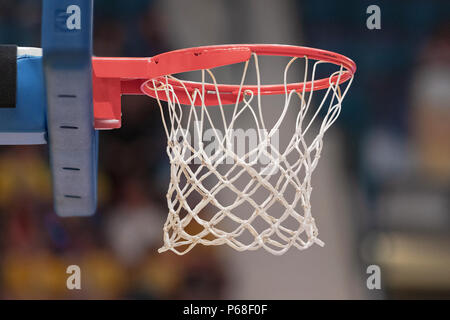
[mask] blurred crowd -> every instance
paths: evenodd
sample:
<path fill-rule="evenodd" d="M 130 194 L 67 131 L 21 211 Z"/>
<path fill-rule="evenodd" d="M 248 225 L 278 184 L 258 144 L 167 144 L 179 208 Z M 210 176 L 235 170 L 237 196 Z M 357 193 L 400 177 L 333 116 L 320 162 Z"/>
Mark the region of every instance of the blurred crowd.
<path fill-rule="evenodd" d="M 450 297 L 450 142 L 450 25 L 448 1 L 409 1 L 407 6 L 400 1 L 391 1 L 382 8 L 382 29 L 368 32 L 365 25 L 367 1 L 348 1 L 344 6 L 337 1 L 295 1 L 303 28 L 304 45 L 336 51 L 356 59 L 358 72 L 338 124 L 344 134 L 346 165 L 345 178 L 353 183 L 353 215 L 358 227 L 358 255 L 363 262 L 380 264 L 387 270 L 386 297 Z M 222 298 L 229 281 L 220 252 L 216 248 L 197 247 L 189 255 L 158 254 L 157 250 L 162 244 L 162 229 L 167 213 L 165 197 L 169 174 L 165 137 L 158 109 L 154 101 L 145 97 L 125 97 L 124 102 L 123 129 L 100 134 L 99 211 L 93 219 L 58 219 L 53 210 L 48 156 L 46 146 L 0 147 L 0 298 L 94 298 L 98 299 L 139 298 Z M 167 21 L 158 13 L 153 0 L 95 0 L 95 54 L 99 56 L 149 56 L 173 49 L 161 33 Z M 13 43 L 24 46 L 40 46 L 40 0 L 1 0 L 0 5 L 0 43 Z M 77 263 L 85 271 L 82 291 L 68 291 L 65 286 L 65 266 Z"/>
<path fill-rule="evenodd" d="M 344 7 L 334 1 L 306 1 L 302 9 L 302 15 L 309 44 L 349 54 L 357 60 L 358 72 L 340 117 L 340 124 L 345 134 L 345 151 L 347 155 L 348 177 L 357 185 L 353 200 L 362 205 L 354 211 L 354 217 L 359 224 L 360 255 L 364 262 L 382 264 L 386 280 L 386 297 L 406 298 L 449 297 L 450 293 L 450 104 L 450 3 L 446 1 L 392 1 L 378 4 L 381 9 L 381 29 L 370 32 L 360 26 L 368 16 L 349 14 L 348 8 L 362 13 L 368 5 L 378 3 L 371 1 L 347 1 Z M 333 12 L 333 20 L 326 12 Z"/>

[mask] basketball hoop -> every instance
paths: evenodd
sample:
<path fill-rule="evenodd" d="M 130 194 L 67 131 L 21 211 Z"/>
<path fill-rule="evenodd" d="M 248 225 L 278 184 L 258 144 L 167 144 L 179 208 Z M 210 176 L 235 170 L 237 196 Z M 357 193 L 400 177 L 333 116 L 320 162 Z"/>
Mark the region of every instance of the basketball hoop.
<path fill-rule="evenodd" d="M 60 217 L 91 216 L 97 209 L 98 130 L 118 129 L 122 124 L 121 95 L 146 95 L 157 100 L 168 142 L 167 147 L 171 169 L 167 200 L 169 212 L 164 228 L 164 244 L 159 252 L 170 251 L 183 255 L 197 245 L 227 245 L 239 251 L 265 249 L 274 254 L 284 254 L 291 246 L 303 250 L 315 244 L 322 245 L 311 209 L 312 176 L 321 155 L 325 133 L 337 119 L 356 70 L 355 62 L 342 55 L 320 49 L 282 45 L 231 45 L 209 46 L 172 51 L 149 58 L 121 58 L 93 57 L 93 0 L 75 0 L 69 5 L 66 1 L 48 0 L 43 2 L 42 29 L 42 50 L 18 50 L 14 47 L 3 47 L 3 57 L 7 72 L 4 120 L 0 125 L 4 143 L 48 143 L 53 185 L 54 208 Z M 285 57 L 286 62 L 279 72 L 279 84 L 263 84 L 260 68 L 265 56 Z M 228 68 L 242 65 L 242 72 L 233 84 L 225 84 L 220 80 L 218 67 Z M 201 80 L 196 82 L 184 79 L 179 74 L 196 71 Z M 292 82 L 290 77 L 294 64 L 303 68 Z M 256 83 L 248 83 L 247 76 L 254 66 Z M 29 108 L 26 101 L 35 101 L 40 108 Z M 283 142 L 277 141 L 283 131 Z M 214 138 L 215 145 L 206 144 Z M 250 129 L 242 134 L 243 127 Z M 244 141 L 243 149 L 238 140 Z M 273 102 L 275 96 L 281 101 Z"/>
<path fill-rule="evenodd" d="M 157 100 L 168 141 L 167 152 L 170 158 L 171 174 L 167 197 L 169 212 L 164 228 L 164 245 L 158 252 L 170 250 L 178 254 L 185 254 L 198 244 L 209 245 L 227 245 L 239 251 L 254 250 L 261 248 L 279 256 L 292 247 L 303 250 L 315 244 L 323 246 L 323 242 L 318 238 L 318 229 L 311 212 L 311 178 L 320 158 L 325 133 L 338 118 L 343 101 L 351 85 L 356 68 L 355 63 L 346 57 L 332 52 L 312 48 L 278 45 L 226 45 L 194 48 L 174 51 L 151 58 L 135 59 L 94 58 L 94 100 L 97 114 L 105 114 L 114 109 L 114 104 L 110 104 L 110 109 L 100 108 L 104 93 L 102 86 L 111 86 L 113 79 L 122 79 L 115 87 L 123 94 L 145 94 Z M 245 112 L 249 114 L 257 129 L 259 143 L 243 154 L 236 153 L 231 142 L 236 124 Z M 284 56 L 290 59 L 281 73 L 284 83 L 277 85 L 261 85 L 260 56 Z M 238 85 L 219 84 L 211 68 L 243 63 L 243 72 Z M 261 98 L 268 95 L 277 95 L 283 98 L 280 107 L 281 115 L 274 125 L 267 128 Z M 291 117 L 286 115 L 293 104 L 296 108 L 295 129 L 288 144 L 282 149 L 273 145 L 272 139 Z M 193 143 L 188 133 L 190 129 L 202 137 L 208 127 L 212 130 L 212 134 L 218 143 L 216 153 L 209 153 L 202 140 Z M 295 61 L 303 61 L 303 81 L 296 83 L 288 83 L 288 72 Z M 189 71 L 201 72 L 201 82 L 182 80 L 172 75 Z M 322 79 L 316 79 L 318 66 L 325 63 L 333 65 L 338 69 Z M 250 85 L 245 83 L 251 60 L 254 62 L 257 83 Z M 96 126 L 102 128 L 115 125 L 112 121 L 96 116 Z M 267 158 L 272 166 L 262 169 L 256 160 L 261 156 Z M 225 191 L 232 195 L 233 201 L 225 204 L 219 195 Z M 256 201 L 255 194 L 263 191 L 266 195 L 263 201 Z M 231 159 L 232 163 L 224 170 L 224 159 Z M 218 108 L 221 116 L 213 117 L 210 113 Z M 293 191 L 293 197 L 286 196 L 288 189 Z M 273 207 L 278 207 L 277 214 L 273 213 Z"/>

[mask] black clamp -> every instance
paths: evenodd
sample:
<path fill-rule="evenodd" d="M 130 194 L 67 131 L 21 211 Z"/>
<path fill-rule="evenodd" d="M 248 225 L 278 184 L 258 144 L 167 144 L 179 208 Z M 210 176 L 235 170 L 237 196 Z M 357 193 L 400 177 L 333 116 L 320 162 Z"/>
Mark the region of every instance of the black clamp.
<path fill-rule="evenodd" d="M 16 106 L 17 73 L 17 46 L 11 45 L 0 45 L 0 108 L 15 108 Z"/>

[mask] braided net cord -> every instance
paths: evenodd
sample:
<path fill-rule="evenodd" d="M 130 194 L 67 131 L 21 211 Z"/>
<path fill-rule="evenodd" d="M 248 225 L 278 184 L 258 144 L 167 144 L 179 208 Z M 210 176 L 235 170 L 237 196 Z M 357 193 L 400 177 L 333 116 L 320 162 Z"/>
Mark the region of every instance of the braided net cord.
<path fill-rule="evenodd" d="M 193 105 L 197 98 L 204 102 L 205 88 L 188 91 L 183 81 L 171 76 L 151 80 L 143 85 L 155 91 L 168 141 L 167 151 L 171 166 L 170 183 L 167 194 L 169 214 L 164 227 L 164 245 L 158 252 L 170 250 L 180 255 L 187 253 L 197 244 L 210 245 L 227 245 L 239 251 L 254 250 L 262 248 L 275 255 L 282 255 L 292 246 L 304 250 L 314 244 L 324 245 L 318 237 L 318 230 L 311 212 L 310 200 L 312 189 L 311 182 L 312 174 L 318 163 L 322 150 L 324 134 L 337 119 L 341 110 L 341 104 L 351 84 L 351 78 L 343 92 L 338 84 L 341 76 L 344 72 L 343 67 L 329 76 L 329 88 L 323 91 L 323 96 L 317 106 L 313 109 L 314 81 L 310 92 L 291 90 L 287 89 L 287 73 L 295 59 L 304 60 L 304 84 L 308 77 L 308 65 L 312 62 L 308 57 L 291 59 L 284 70 L 284 80 L 285 92 L 281 115 L 274 125 L 267 130 L 262 107 L 260 90 L 261 86 L 258 55 L 253 54 L 258 90 L 257 94 L 243 88 L 250 61 L 245 62 L 239 92 L 244 98 L 231 106 L 223 106 L 215 76 L 210 69 L 200 71 L 204 87 L 207 74 L 212 79 L 219 103 L 217 107 Z M 232 141 L 235 137 L 236 122 L 245 113 L 254 121 L 259 142 L 242 154 L 234 150 Z M 296 108 L 295 130 L 285 148 L 273 144 L 274 137 L 289 119 L 288 110 L 290 105 Z M 215 152 L 211 153 L 202 141 L 192 141 L 191 131 L 198 137 L 203 137 L 207 128 L 217 143 Z M 186 91 L 192 104 L 183 107 L 168 79 L 174 80 Z M 317 66 L 323 61 L 313 61 L 311 79 L 315 79 Z M 319 128 L 308 144 L 306 136 L 314 128 Z M 258 161 L 263 156 L 270 165 L 262 169 Z M 167 99 L 167 105 L 162 102 L 157 92 L 164 92 Z M 211 113 L 214 108 L 220 108 L 219 116 L 214 117 Z M 223 108 L 233 108 L 232 116 L 227 115 Z M 232 196 L 224 201 L 220 195 L 225 193 Z M 263 200 L 257 198 L 257 193 L 264 194 Z M 318 116 L 322 109 L 325 116 Z M 224 132 L 219 131 L 218 127 L 224 127 Z"/>

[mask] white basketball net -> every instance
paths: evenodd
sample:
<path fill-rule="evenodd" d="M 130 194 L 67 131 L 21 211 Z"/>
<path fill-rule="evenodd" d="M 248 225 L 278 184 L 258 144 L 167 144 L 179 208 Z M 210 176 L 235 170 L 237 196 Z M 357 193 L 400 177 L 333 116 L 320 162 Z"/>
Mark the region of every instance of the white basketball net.
<path fill-rule="evenodd" d="M 330 76 L 329 88 L 321 91 L 301 92 L 287 91 L 287 76 L 289 68 L 297 58 L 292 58 L 284 69 L 284 105 L 270 107 L 282 109 L 281 115 L 275 125 L 267 130 L 260 95 L 242 89 L 250 61 L 245 63 L 240 92 L 244 93 L 244 100 L 233 105 L 221 105 L 219 96 L 219 106 L 194 106 L 194 101 L 199 98 L 203 100 L 205 89 L 190 94 L 191 106 L 182 106 L 167 79 L 175 80 L 188 91 L 183 81 L 170 76 L 157 80 L 151 80 L 144 85 L 154 90 L 161 112 L 168 140 L 168 151 L 171 167 L 170 184 L 167 195 L 169 213 L 164 228 L 164 245 L 158 252 L 170 250 L 180 255 L 185 254 L 198 244 L 210 246 L 226 244 L 239 251 L 254 250 L 263 248 L 275 255 L 281 255 L 293 246 L 301 250 L 308 248 L 315 243 L 323 247 L 323 243 L 318 237 L 318 230 L 314 219 L 311 214 L 311 176 L 318 163 L 322 150 L 324 134 L 339 116 L 342 102 L 351 84 L 352 79 L 344 84 L 344 91 L 337 85 L 344 70 L 342 66 Z M 242 154 L 235 151 L 232 142 L 236 123 L 244 113 L 254 121 L 258 134 L 259 143 Z M 292 116 L 286 116 L 291 105 L 297 108 L 294 134 L 283 150 L 273 145 L 272 139 Z M 198 142 L 191 141 L 192 131 L 202 138 L 208 127 L 211 138 L 219 142 L 216 152 L 210 154 L 202 139 Z M 315 79 L 317 66 L 324 61 L 311 61 L 305 56 L 304 73 L 304 82 Z M 253 53 L 258 89 L 261 85 L 258 56 Z M 218 92 L 216 80 L 211 70 L 201 70 L 203 84 L 208 73 Z M 262 169 L 257 160 L 264 156 L 271 165 Z M 167 106 L 161 102 L 158 92 L 164 92 L 168 99 Z M 307 132 L 318 129 L 311 141 L 307 142 Z M 311 75 L 308 80 L 308 66 L 313 63 Z M 226 200 L 220 198 L 223 193 L 229 194 Z M 317 101 L 317 92 L 322 92 L 322 97 Z M 332 82 L 332 77 L 337 75 L 337 81 Z M 216 117 L 212 116 L 213 111 L 220 115 Z M 219 132 L 218 127 L 224 128 L 224 132 Z M 259 200 L 258 194 L 265 194 Z"/>

